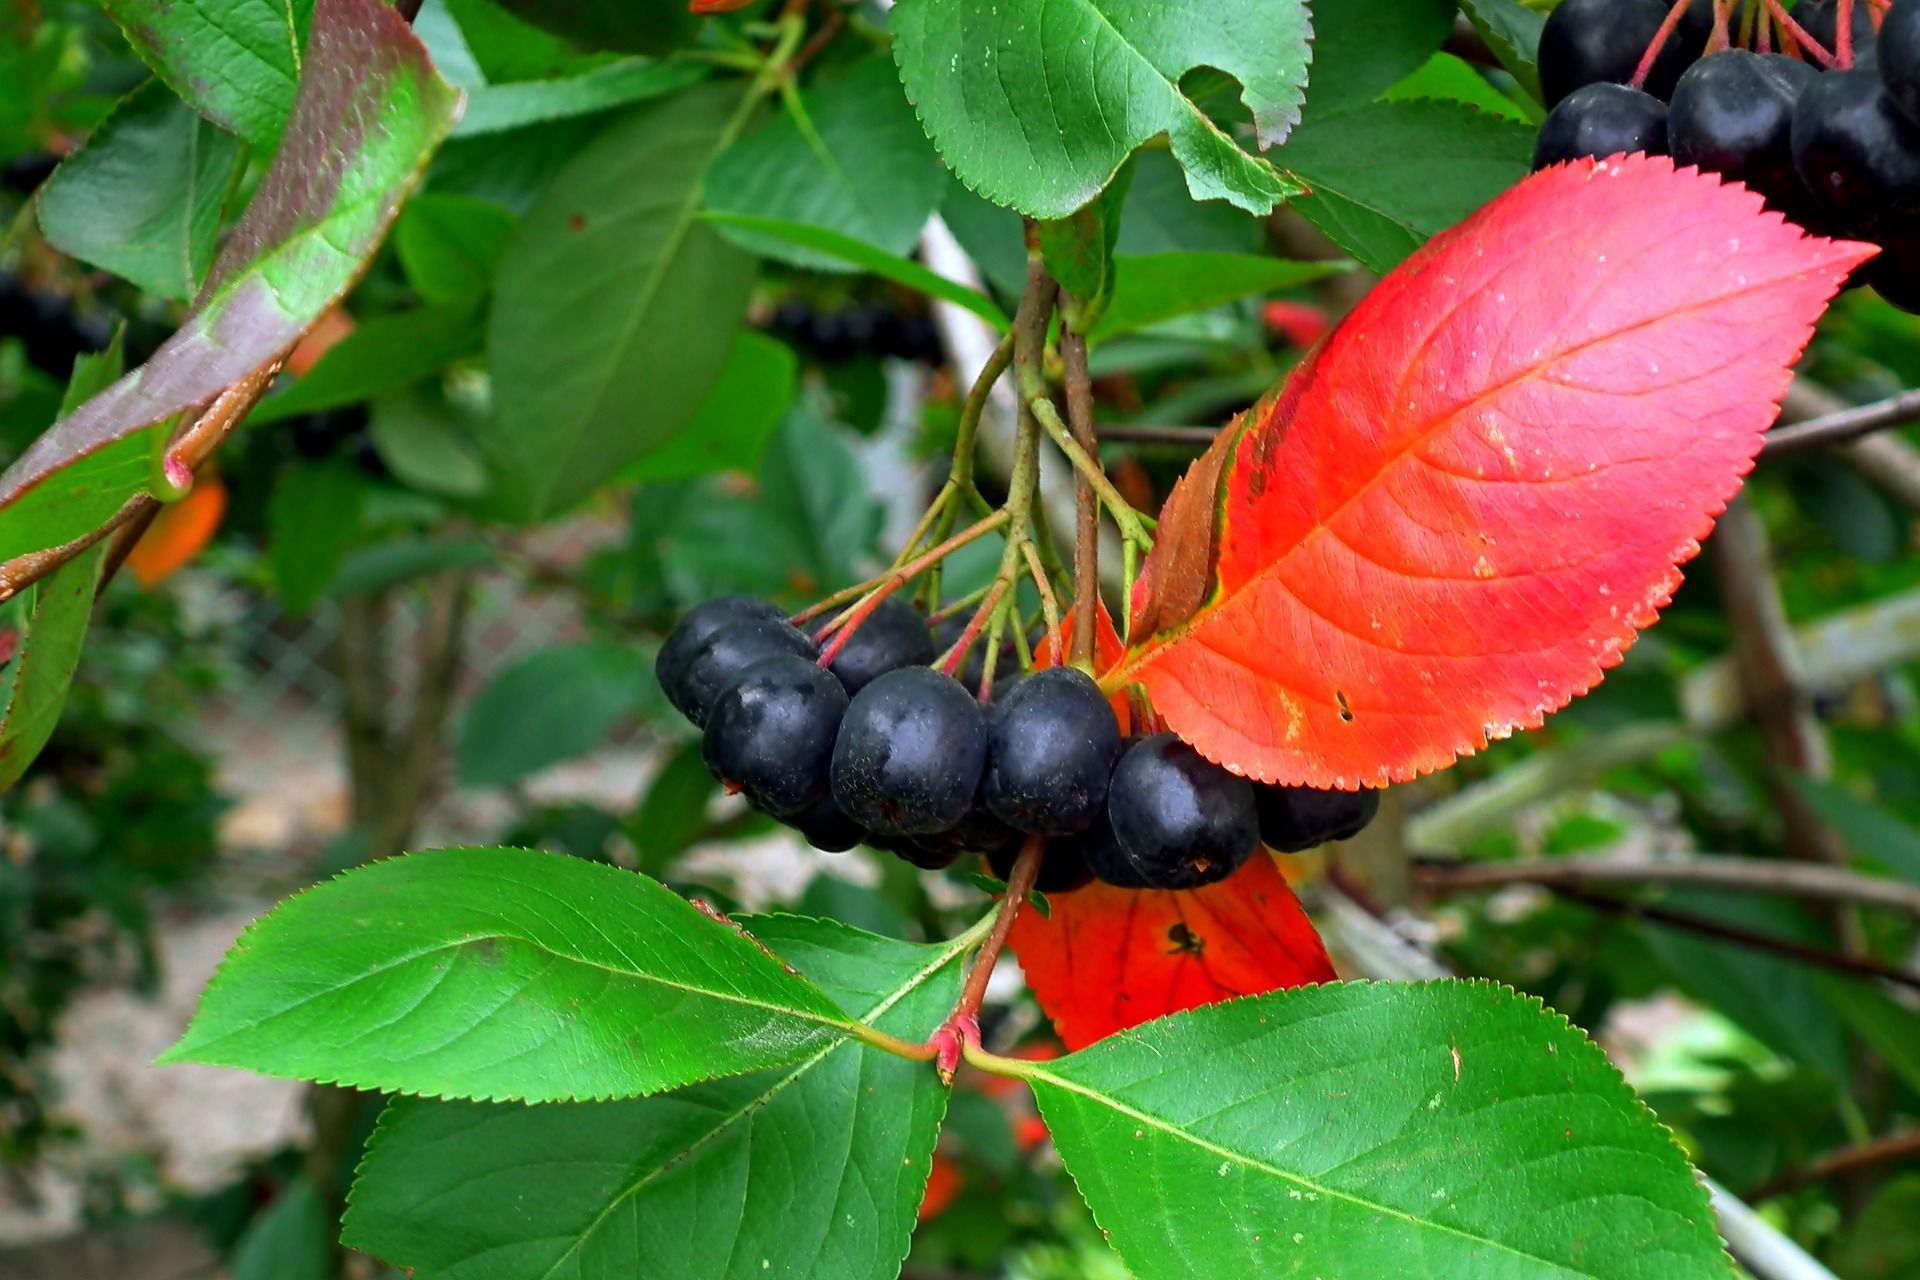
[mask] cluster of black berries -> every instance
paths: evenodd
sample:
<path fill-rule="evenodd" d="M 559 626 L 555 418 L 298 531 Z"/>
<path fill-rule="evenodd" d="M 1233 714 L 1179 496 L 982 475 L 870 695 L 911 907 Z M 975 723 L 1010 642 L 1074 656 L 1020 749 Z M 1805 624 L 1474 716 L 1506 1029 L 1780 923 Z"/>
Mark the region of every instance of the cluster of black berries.
<path fill-rule="evenodd" d="M 1130 888 L 1192 888 L 1224 879 L 1264 844 L 1292 852 L 1356 834 L 1377 812 L 1378 793 L 1258 786 L 1204 759 L 1171 733 L 1124 740 L 1113 710 L 1094 680 L 1075 668 L 1050 668 L 1000 683 L 998 699 L 984 706 L 958 679 L 934 669 L 935 636 L 912 607 L 889 600 L 870 615 L 823 668 L 814 643 L 765 601 L 728 596 L 693 609 L 666 640 L 655 666 L 661 686 L 674 705 L 704 731 L 703 754 L 713 773 L 757 809 L 799 830 L 816 847 L 835 852 L 870 843 L 925 869 L 943 869 L 967 852 L 983 856 L 1006 879 L 1027 836 L 1048 840 L 1037 888 L 1057 894 L 1099 880 Z"/>
<path fill-rule="evenodd" d="M 842 364 L 865 354 L 912 361 L 937 362 L 942 356 L 939 335 L 929 314 L 902 311 L 885 303 L 859 304 L 836 310 L 821 310 L 802 298 L 790 298 L 775 308 L 770 327 L 774 333 L 823 364 Z"/>
<path fill-rule="evenodd" d="M 1571 159 L 1627 153 L 1669 154 L 1677 161 L 1746 185 L 1784 215 L 1815 233 L 1876 242 L 1883 253 L 1865 268 L 1862 277 L 1894 305 L 1920 313 L 1920 0 L 1900 0 L 1885 15 L 1877 35 L 1865 0 L 1851 0 L 1852 69 L 1824 71 L 1797 55 L 1728 49 L 1700 56 L 1713 27 L 1711 0 L 1696 0 L 1656 58 L 1642 90 L 1627 87 L 1668 11 L 1666 0 L 1564 0 L 1544 27 L 1538 63 L 1551 110 L 1536 145 L 1535 168 Z M 1839 0 L 1808 0 L 1792 10 L 1797 23 L 1825 49 L 1834 48 Z"/>

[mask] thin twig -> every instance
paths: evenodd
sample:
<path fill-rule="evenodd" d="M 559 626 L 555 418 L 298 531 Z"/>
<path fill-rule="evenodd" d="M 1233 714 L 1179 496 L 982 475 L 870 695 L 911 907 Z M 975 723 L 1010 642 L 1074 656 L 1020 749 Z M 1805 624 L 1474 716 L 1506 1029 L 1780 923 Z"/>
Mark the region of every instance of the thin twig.
<path fill-rule="evenodd" d="M 1920 918 L 1920 887 L 1823 864 L 1726 856 L 1700 855 L 1662 859 L 1576 856 L 1501 862 L 1461 862 L 1428 858 L 1416 861 L 1414 875 L 1419 886 L 1441 894 L 1521 884 L 1548 886 L 1694 885 L 1747 893 L 1805 897 L 1886 908 Z"/>
<path fill-rule="evenodd" d="M 1093 664 L 1096 614 L 1099 600 L 1099 499 L 1089 474 L 1077 471 L 1074 574 L 1075 594 L 1075 624 L 1071 642 L 1071 663 L 1091 671 Z M 1064 372 L 1063 379 L 1072 439 L 1098 467 L 1098 443 L 1093 418 L 1093 397 L 1086 341 L 1063 321 L 1060 348 Z"/>
<path fill-rule="evenodd" d="M 1218 433 L 1218 428 L 1191 426 L 1131 425 L 1104 425 L 1099 426 L 1099 435 L 1102 443 L 1117 443 L 1171 446 L 1203 451 L 1211 446 Z"/>
<path fill-rule="evenodd" d="M 1045 854 L 1046 836 L 1029 836 L 1016 860 L 989 936 L 976 955 L 959 999 L 954 1009 L 953 1019 L 976 1018 L 983 1004 L 991 973 L 1005 945 L 1019 911 L 1032 892 Z"/>
<path fill-rule="evenodd" d="M 1912 390 L 1884 400 L 1828 414 L 1792 425 L 1775 427 L 1766 437 L 1761 457 L 1772 458 L 1809 449 L 1850 442 L 1876 431 L 1920 422 L 1920 390 Z"/>
<path fill-rule="evenodd" d="M 1037 394 L 1026 401 L 1033 414 L 1079 473 L 1096 491 L 1119 527 L 1123 538 L 1142 547 L 1150 547 L 1153 541 L 1146 531 L 1147 519 L 1134 509 L 1111 483 L 1097 461 L 1086 452 L 1074 438 L 1049 398 Z"/>
<path fill-rule="evenodd" d="M 1920 1156 L 1920 1127 L 1895 1132 L 1835 1151 L 1804 1166 L 1784 1172 L 1752 1193 L 1750 1200 L 1761 1202 L 1811 1184 L 1823 1181 L 1861 1169 Z"/>
<path fill-rule="evenodd" d="M 1568 886 L 1548 886 L 1556 895 L 1593 908 L 1667 926 L 1834 971 L 1885 980 L 1920 992 L 1920 973 L 1891 968 L 1878 963 L 1696 915 Z"/>

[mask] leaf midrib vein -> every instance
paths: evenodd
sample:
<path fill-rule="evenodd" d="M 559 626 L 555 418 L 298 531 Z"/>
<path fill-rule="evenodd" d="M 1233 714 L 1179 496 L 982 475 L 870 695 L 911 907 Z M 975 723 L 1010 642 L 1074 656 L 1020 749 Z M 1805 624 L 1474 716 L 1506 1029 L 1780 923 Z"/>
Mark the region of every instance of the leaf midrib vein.
<path fill-rule="evenodd" d="M 1208 1153 L 1307 1190 L 1403 1222 L 1412 1227 L 1443 1233 L 1529 1261 L 1545 1264 L 1565 1274 L 1587 1280 L 1604 1280 L 1593 1273 L 1571 1269 L 1559 1263 L 1457 1227 L 1417 1217 L 1411 1213 L 1321 1184 L 1245 1154 L 1213 1143 L 1147 1112 L 1128 1106 L 1117 1098 L 1065 1078 L 1043 1068 L 1022 1072 L 1031 1081 L 1041 1081 L 1106 1107 L 1120 1115 L 1174 1137 Z"/>

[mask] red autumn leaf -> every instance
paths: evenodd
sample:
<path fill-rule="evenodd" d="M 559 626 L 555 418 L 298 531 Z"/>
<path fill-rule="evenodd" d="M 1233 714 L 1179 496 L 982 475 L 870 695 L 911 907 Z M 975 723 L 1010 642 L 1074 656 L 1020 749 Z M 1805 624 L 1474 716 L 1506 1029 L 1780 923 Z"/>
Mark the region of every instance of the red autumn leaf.
<path fill-rule="evenodd" d="M 1052 918 L 1027 910 L 1017 915 L 1009 940 L 1033 991 L 1070 1051 L 1162 1015 L 1238 997 L 1335 978 L 1318 934 L 1271 858 L 1261 853 L 1226 881 L 1194 891 L 1134 891 L 1098 884 L 1051 898 Z"/>
<path fill-rule="evenodd" d="M 1145 640 L 1107 683 L 1141 682 L 1166 723 L 1205 755 L 1263 781 L 1344 788 L 1408 780 L 1542 719 L 1595 685 L 1670 598 L 1680 573 L 1751 466 L 1815 319 L 1869 246 L 1805 236 L 1744 189 L 1645 157 L 1561 166 L 1533 176 L 1418 253 L 1377 287 L 1276 395 L 1244 417 L 1224 481 L 1214 591 L 1188 621 Z"/>

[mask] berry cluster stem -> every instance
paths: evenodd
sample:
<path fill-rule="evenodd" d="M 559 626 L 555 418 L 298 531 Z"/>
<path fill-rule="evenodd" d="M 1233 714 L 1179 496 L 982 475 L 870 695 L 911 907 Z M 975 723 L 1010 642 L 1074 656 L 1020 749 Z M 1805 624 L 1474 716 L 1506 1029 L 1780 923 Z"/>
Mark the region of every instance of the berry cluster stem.
<path fill-rule="evenodd" d="M 1151 520 L 1139 512 L 1115 489 L 1097 460 L 1083 449 L 1075 439 L 1049 397 L 1041 394 L 1028 401 L 1033 413 L 1079 474 L 1093 488 L 1117 525 L 1124 540 L 1143 551 L 1152 549 L 1153 539 L 1148 530 Z"/>
<path fill-rule="evenodd" d="M 1643 90 L 1653 67 L 1690 6 L 1692 0 L 1676 0 L 1649 44 L 1629 82 L 1629 87 L 1636 90 Z M 1714 38 L 1716 42 L 1723 38 L 1723 30 L 1717 22 Z"/>
<path fill-rule="evenodd" d="M 929 1041 L 927 1057 L 937 1062 L 943 1081 L 950 1083 L 961 1056 L 979 1048 L 978 1018 L 994 968 L 1004 948 L 1021 907 L 1033 891 L 1046 850 L 1045 836 L 1029 836 L 1016 860 L 1005 894 L 992 918 L 992 928 L 974 958 L 960 996 L 948 1019 Z"/>
<path fill-rule="evenodd" d="M 1098 610 L 1099 500 L 1088 473 L 1076 471 L 1075 590 L 1075 623 L 1071 647 L 1071 662 L 1091 674 L 1093 670 L 1096 614 Z M 1073 439 L 1087 456 L 1097 460 L 1099 455 L 1094 423 L 1092 388 L 1086 341 L 1063 320 L 1060 344 L 1069 422 Z"/>

